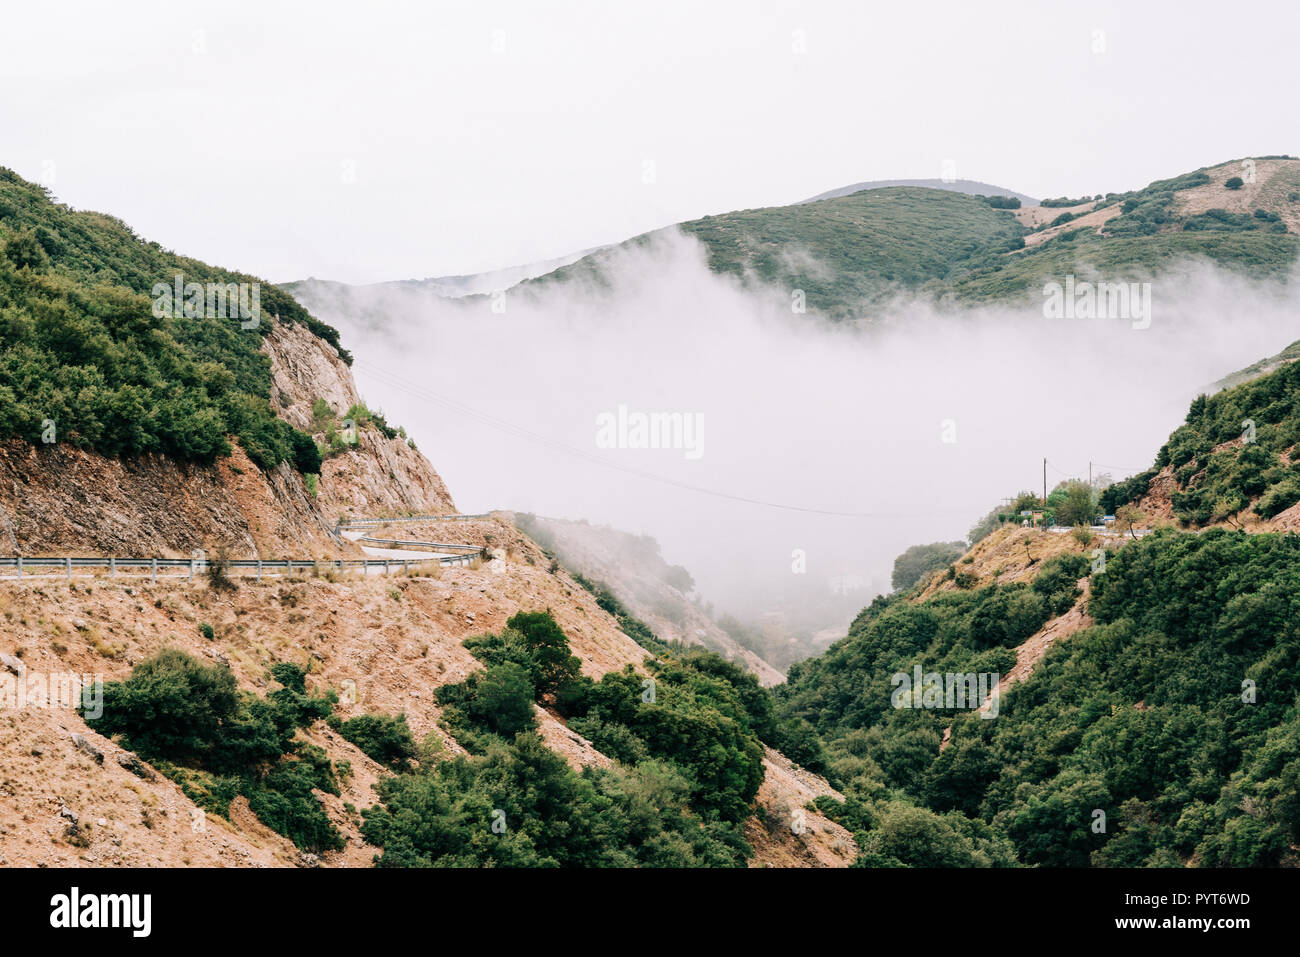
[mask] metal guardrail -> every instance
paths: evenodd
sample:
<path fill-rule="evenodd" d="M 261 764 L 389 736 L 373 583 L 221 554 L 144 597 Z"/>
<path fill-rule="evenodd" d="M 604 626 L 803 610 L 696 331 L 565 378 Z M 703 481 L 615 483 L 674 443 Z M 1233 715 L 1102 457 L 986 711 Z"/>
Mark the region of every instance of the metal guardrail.
<path fill-rule="evenodd" d="M 486 519 L 492 516 L 490 512 L 480 514 L 422 515 L 369 519 L 352 519 L 337 522 L 336 529 L 340 530 L 352 527 L 371 527 L 394 523 L 410 522 L 451 521 Z"/>
<path fill-rule="evenodd" d="M 1088 526 L 1090 532 L 1101 535 L 1130 537 L 1130 530 L 1118 531 L 1109 526 L 1094 526 Z M 1075 530 L 1073 526 L 1049 526 L 1042 530 L 1052 534 L 1067 534 Z M 1151 533 L 1152 529 L 1140 529 L 1132 529 L 1132 537 L 1140 538 Z"/>
<path fill-rule="evenodd" d="M 0 569 L 14 568 L 19 579 L 27 569 L 63 569 L 70 580 L 74 569 L 107 569 L 111 578 L 118 570 L 135 569 L 148 569 L 156 582 L 158 569 L 187 569 L 191 580 L 198 571 L 206 571 L 213 563 L 206 559 L 128 558 L 20 557 L 0 557 Z M 473 554 L 446 555 L 429 558 L 396 559 L 274 560 L 236 559 L 224 563 L 228 569 L 254 569 L 260 581 L 263 571 L 288 570 L 344 570 L 350 568 L 373 569 L 383 568 L 385 575 L 390 574 L 393 566 L 406 570 L 411 565 L 434 563 L 442 566 L 467 565 L 483 554 L 481 549 L 473 546 Z"/>
<path fill-rule="evenodd" d="M 381 539 L 365 536 L 355 539 L 355 541 L 383 547 L 394 547 L 407 546 L 433 550 L 450 550 L 468 552 L 481 555 L 485 552 L 481 546 L 451 544 L 409 540 Z"/>
<path fill-rule="evenodd" d="M 435 563 L 441 566 L 467 565 L 486 556 L 486 549 L 476 546 L 362 537 L 361 541 L 394 548 L 404 546 L 455 552 L 459 554 L 403 559 L 377 559 L 294 560 L 234 559 L 223 562 L 228 569 L 252 569 L 260 582 L 264 570 L 333 570 L 382 568 L 387 576 L 394 565 L 406 570 L 412 565 Z M 149 569 L 152 580 L 156 582 L 159 569 L 187 569 L 191 580 L 198 571 L 205 571 L 214 564 L 207 559 L 56 557 L 16 557 L 0 557 L 0 569 L 15 568 L 17 578 L 22 578 L 25 569 L 62 569 L 70 580 L 74 569 L 107 569 L 111 578 L 120 569 Z M 448 521 L 488 518 L 490 513 L 477 515 L 431 515 L 409 516 L 387 519 L 358 519 L 338 523 L 335 532 L 348 527 L 368 527 L 400 522 Z"/>

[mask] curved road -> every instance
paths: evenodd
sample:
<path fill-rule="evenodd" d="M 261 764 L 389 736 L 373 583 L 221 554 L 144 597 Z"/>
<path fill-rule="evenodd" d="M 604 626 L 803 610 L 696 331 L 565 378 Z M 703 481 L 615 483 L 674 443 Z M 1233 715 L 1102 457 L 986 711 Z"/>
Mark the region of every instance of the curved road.
<path fill-rule="evenodd" d="M 310 559 L 241 559 L 228 561 L 231 570 L 253 570 L 260 581 L 264 572 L 273 577 L 279 577 L 279 570 L 339 569 L 360 568 L 364 574 L 390 574 L 393 566 L 403 569 L 417 563 L 436 562 L 441 565 L 467 564 L 484 556 L 486 550 L 479 546 L 390 539 L 374 539 L 357 529 L 402 522 L 452 521 L 481 519 L 488 516 L 451 514 L 414 516 L 386 519 L 362 519 L 341 523 L 334 530 L 335 536 L 357 542 L 368 558 L 314 561 Z M 159 571 L 175 570 L 191 578 L 210 567 L 206 556 L 192 559 L 152 558 L 15 557 L 0 558 L 0 576 L 18 579 L 34 575 L 72 577 L 74 569 L 107 569 L 110 577 L 131 572 L 156 580 Z M 13 574 L 2 574 L 7 569 L 13 569 Z"/>

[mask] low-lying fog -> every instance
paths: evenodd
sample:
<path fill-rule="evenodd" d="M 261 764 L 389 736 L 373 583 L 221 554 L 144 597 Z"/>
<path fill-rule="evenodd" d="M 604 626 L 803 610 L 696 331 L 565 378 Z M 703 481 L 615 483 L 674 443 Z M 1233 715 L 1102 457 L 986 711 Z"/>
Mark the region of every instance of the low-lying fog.
<path fill-rule="evenodd" d="M 744 620 L 783 606 L 791 614 L 833 606 L 831 591 L 854 587 L 853 609 L 887 589 L 894 556 L 912 544 L 965 538 L 970 527 L 1005 496 L 1042 487 L 1042 459 L 1048 458 L 1048 485 L 1095 470 L 1117 478 L 1146 468 L 1195 395 L 1210 383 L 1300 339 L 1295 287 L 1259 286 L 1206 267 L 1188 267 L 1155 283 L 1149 329 L 1123 319 L 1047 319 L 1040 298 L 1023 308 L 971 308 L 939 315 L 930 305 L 900 299 L 871 325 L 831 324 L 792 311 L 790 290 L 749 291 L 707 269 L 702 246 L 675 233 L 646 248 L 620 251 L 606 289 L 560 284 L 460 302 L 367 286 L 368 307 L 386 314 L 379 329 L 357 321 L 355 308 L 303 296 L 309 309 L 341 330 L 363 397 L 408 431 L 444 478 L 462 512 L 500 507 L 612 525 L 658 538 L 667 561 L 688 567 L 705 597 Z M 678 448 L 635 448 L 637 432 L 620 429 L 619 406 L 629 413 L 679 413 L 701 429 Z"/>

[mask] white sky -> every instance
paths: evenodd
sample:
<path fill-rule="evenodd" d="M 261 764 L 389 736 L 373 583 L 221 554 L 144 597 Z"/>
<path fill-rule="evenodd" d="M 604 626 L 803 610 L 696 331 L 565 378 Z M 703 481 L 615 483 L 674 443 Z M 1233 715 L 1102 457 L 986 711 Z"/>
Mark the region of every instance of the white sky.
<path fill-rule="evenodd" d="M 46 180 L 65 203 L 117 214 L 144 236 L 201 259 L 279 281 L 313 276 L 358 282 L 473 272 L 552 257 L 707 213 L 790 202 L 851 182 L 893 177 L 937 177 L 950 158 L 958 174 L 1042 197 L 1134 188 L 1159 178 L 1249 154 L 1300 153 L 1300 101 L 1295 94 L 1294 48 L 1300 5 L 1289 2 L 1207 3 L 773 2 L 363 3 L 96 3 L 6 4 L 0 75 L 0 162 L 32 180 Z M 794 53 L 795 31 L 803 31 L 807 53 Z M 645 161 L 654 163 L 655 182 L 642 182 Z M 1094 52 L 1094 30 L 1104 30 L 1104 52 Z"/>

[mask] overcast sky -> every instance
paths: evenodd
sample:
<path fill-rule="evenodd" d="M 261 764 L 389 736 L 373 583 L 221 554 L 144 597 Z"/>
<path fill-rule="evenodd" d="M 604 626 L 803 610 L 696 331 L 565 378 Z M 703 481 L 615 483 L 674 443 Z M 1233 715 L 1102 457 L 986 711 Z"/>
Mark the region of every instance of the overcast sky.
<path fill-rule="evenodd" d="M 556 256 L 704 214 L 792 202 L 840 185 L 871 179 L 939 176 L 949 160 L 958 177 L 982 180 L 1040 197 L 1136 188 L 1156 179 L 1245 155 L 1300 152 L 1300 101 L 1295 94 L 1294 45 L 1300 10 L 1296 3 L 1111 3 L 590 2 L 336 3 L 95 3 L 6 4 L 0 75 L 0 163 L 50 186 L 65 203 L 119 215 L 143 236 L 207 261 L 281 281 L 312 276 L 359 282 L 474 272 Z"/>

